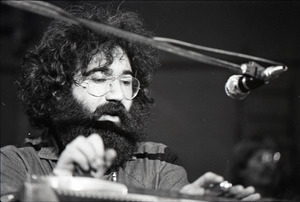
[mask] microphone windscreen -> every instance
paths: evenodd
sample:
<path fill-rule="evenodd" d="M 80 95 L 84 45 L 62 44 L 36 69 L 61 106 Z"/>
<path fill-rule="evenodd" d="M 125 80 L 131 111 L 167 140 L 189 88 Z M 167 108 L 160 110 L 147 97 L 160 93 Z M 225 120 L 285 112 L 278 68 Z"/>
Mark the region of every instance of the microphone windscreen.
<path fill-rule="evenodd" d="M 248 91 L 241 90 L 240 85 L 239 87 L 240 80 L 242 80 L 244 76 L 242 75 L 232 75 L 227 81 L 225 85 L 225 91 L 228 96 L 232 98 L 241 100 L 245 98 L 250 92 Z"/>

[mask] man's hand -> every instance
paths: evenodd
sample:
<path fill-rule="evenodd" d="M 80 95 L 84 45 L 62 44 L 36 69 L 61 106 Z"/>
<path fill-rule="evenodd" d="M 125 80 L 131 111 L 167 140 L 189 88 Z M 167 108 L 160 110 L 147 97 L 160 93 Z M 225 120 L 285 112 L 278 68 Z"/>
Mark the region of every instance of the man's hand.
<path fill-rule="evenodd" d="M 224 179 L 223 177 L 218 175 L 211 172 L 206 172 L 203 176 L 199 177 L 196 181 L 183 187 L 180 191 L 180 192 L 184 194 L 199 195 L 203 195 L 211 193 L 209 189 L 211 185 L 222 183 L 221 182 L 225 180 Z M 255 194 L 255 189 L 253 187 L 249 187 L 245 188 L 244 187 L 240 185 L 235 185 L 237 186 L 233 186 L 226 192 L 227 193 L 223 196 L 230 197 L 237 199 L 249 201 L 256 200 L 260 199 L 260 194 L 256 193 Z"/>
<path fill-rule="evenodd" d="M 72 176 L 75 172 L 88 173 L 94 177 L 100 178 L 112 164 L 112 163 L 116 156 L 115 150 L 111 149 L 105 150 L 103 141 L 99 134 L 93 134 L 87 137 L 79 136 L 67 145 L 65 149 L 60 156 L 57 164 L 53 171 L 54 174 L 58 176 Z"/>

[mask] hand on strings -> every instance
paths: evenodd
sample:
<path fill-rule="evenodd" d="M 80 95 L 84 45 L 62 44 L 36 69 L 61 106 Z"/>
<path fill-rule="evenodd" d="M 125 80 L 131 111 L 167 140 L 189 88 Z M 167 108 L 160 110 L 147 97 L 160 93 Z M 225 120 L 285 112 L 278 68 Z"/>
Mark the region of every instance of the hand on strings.
<path fill-rule="evenodd" d="M 97 134 L 91 134 L 89 137 L 79 136 L 67 145 L 65 149 L 61 154 L 59 158 L 56 166 L 53 171 L 54 175 L 59 176 L 66 176 L 81 175 L 95 177 L 100 179 L 111 165 L 117 154 L 114 149 L 109 149 L 105 150 L 104 144 L 102 138 Z"/>
<path fill-rule="evenodd" d="M 211 172 L 207 172 L 192 183 L 187 185 L 183 187 L 180 191 L 182 194 L 199 195 L 213 195 L 217 196 L 212 192 L 214 186 L 219 184 L 222 182 L 224 182 L 224 178 L 221 176 Z M 254 188 L 250 186 L 251 187 L 244 188 L 244 187 L 240 185 L 236 185 L 231 187 L 220 195 L 220 196 L 225 197 L 248 201 L 252 201 L 260 199 L 260 194 L 256 193 Z"/>

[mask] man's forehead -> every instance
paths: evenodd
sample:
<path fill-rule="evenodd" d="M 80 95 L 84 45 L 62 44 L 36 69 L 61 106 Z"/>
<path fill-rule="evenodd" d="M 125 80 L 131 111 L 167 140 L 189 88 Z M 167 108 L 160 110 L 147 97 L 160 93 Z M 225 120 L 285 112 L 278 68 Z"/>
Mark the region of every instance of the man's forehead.
<path fill-rule="evenodd" d="M 108 74 L 113 74 L 115 70 L 116 71 L 131 72 L 131 67 L 130 62 L 127 55 L 121 48 L 117 47 L 116 47 L 113 52 L 112 57 L 113 55 L 113 59 L 112 63 L 107 65 L 107 59 L 103 52 L 100 52 L 94 55 L 91 60 L 87 68 L 87 73 L 100 72 L 102 72 Z"/>
<path fill-rule="evenodd" d="M 92 58 L 89 64 L 88 65 L 87 71 L 89 71 L 95 68 L 105 67 L 105 65 L 107 61 L 104 54 L 102 53 L 104 52 L 100 52 L 98 53 L 92 57 Z"/>

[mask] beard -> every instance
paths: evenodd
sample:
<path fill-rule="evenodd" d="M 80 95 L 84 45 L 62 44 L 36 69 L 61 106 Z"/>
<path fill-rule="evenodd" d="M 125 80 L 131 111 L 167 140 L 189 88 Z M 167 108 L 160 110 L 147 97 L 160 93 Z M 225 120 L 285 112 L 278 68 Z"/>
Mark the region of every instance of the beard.
<path fill-rule="evenodd" d="M 53 133 L 61 151 L 73 140 L 80 135 L 82 135 L 86 137 L 94 133 L 99 134 L 103 140 L 105 149 L 112 148 L 117 152 L 117 156 L 114 161 L 108 172 L 116 171 L 123 166 L 125 162 L 131 158 L 137 143 L 138 142 L 147 140 L 146 130 L 149 122 L 149 104 L 143 104 L 142 100 L 137 98 L 133 102 L 129 113 L 120 102 L 110 102 L 97 108 L 93 113 L 88 112 L 83 106 L 74 99 L 72 95 L 70 100 L 70 95 L 65 99 L 61 99 L 60 102 L 53 111 L 52 116 Z M 103 115 L 107 115 L 118 116 L 120 120 L 120 125 L 109 121 L 97 121 Z"/>

